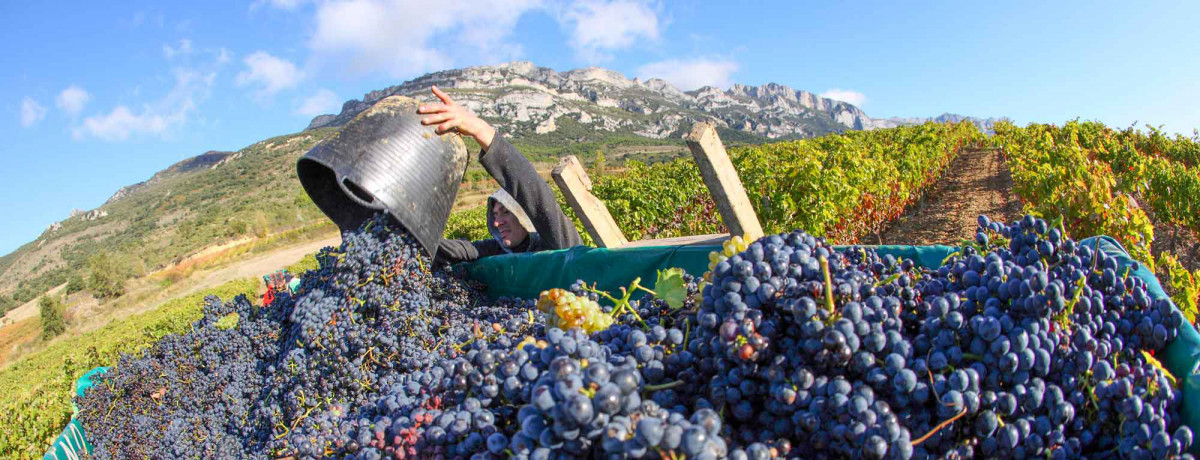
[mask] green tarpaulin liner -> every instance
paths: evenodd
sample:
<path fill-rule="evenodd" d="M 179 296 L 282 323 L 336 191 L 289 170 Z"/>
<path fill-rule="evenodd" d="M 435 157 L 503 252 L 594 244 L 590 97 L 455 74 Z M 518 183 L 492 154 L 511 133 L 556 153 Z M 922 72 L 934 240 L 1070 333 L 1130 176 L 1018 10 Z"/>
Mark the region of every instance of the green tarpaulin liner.
<path fill-rule="evenodd" d="M 1200 360 L 1200 335 L 1192 324 L 1181 325 L 1178 336 L 1158 358 L 1179 381 L 1182 388 L 1182 407 L 1180 411 L 1182 422 L 1191 428 L 1194 434 L 1200 426 L 1200 377 L 1197 373 L 1197 365 Z M 1084 239 L 1081 243 L 1117 258 L 1121 270 L 1128 268 L 1135 262 L 1117 241 L 1107 236 Z M 1146 281 L 1148 292 L 1153 299 L 1168 299 L 1167 295 L 1153 273 L 1144 266 L 1139 266 L 1138 270 L 1132 270 L 1129 274 Z M 1200 445 L 1194 442 L 1190 450 L 1194 454 L 1200 454 Z"/>
<path fill-rule="evenodd" d="M 720 246 L 646 247 L 622 249 L 604 249 L 580 247 L 564 250 L 497 256 L 458 266 L 468 276 L 487 285 L 487 293 L 491 298 L 508 297 L 536 298 L 543 290 L 557 287 L 566 288 L 579 279 L 596 284 L 596 288 L 616 294 L 636 277 L 641 277 L 643 286 L 652 289 L 659 269 L 680 268 L 695 276 L 701 276 L 707 269 L 709 251 L 720 251 Z M 1200 357 L 1200 335 L 1191 324 L 1182 327 L 1178 337 L 1159 358 L 1173 375 L 1181 380 L 1183 398 L 1182 421 L 1195 431 L 1200 425 L 1200 376 L 1195 373 Z M 883 246 L 861 246 L 904 259 L 908 259 L 925 268 L 935 268 L 958 249 L 950 246 L 887 245 Z M 78 458 L 77 452 L 91 452 L 79 423 L 74 418 L 44 459 Z M 1131 266 L 1134 262 L 1120 244 L 1108 236 L 1084 239 L 1080 243 L 1116 258 L 1122 270 Z M 1168 298 L 1155 276 L 1143 266 L 1129 273 L 1146 281 L 1150 295 L 1155 299 Z M 91 385 L 91 376 L 108 368 L 97 368 L 80 379 L 77 394 L 82 395 L 84 390 Z M 60 446 L 76 446 L 69 451 L 59 450 Z M 1200 452 L 1195 444 L 1191 451 Z"/>
<path fill-rule="evenodd" d="M 59 436 L 44 455 L 43 460 L 59 460 L 78 459 L 90 454 L 92 448 L 85 438 L 82 424 L 74 417 L 78 414 L 78 409 L 72 401 L 74 413 L 63 433 Z M 108 371 L 109 367 L 98 367 L 86 373 L 76 381 L 75 396 L 83 397 L 85 391 L 93 386 L 92 377 Z"/>
<path fill-rule="evenodd" d="M 721 251 L 720 245 L 704 246 L 666 247 L 662 246 L 615 249 L 580 247 L 563 250 L 495 256 L 482 259 L 462 266 L 470 277 L 488 285 L 488 295 L 493 298 L 504 297 L 536 298 L 542 290 L 569 287 L 574 281 L 582 279 L 589 283 L 596 283 L 597 289 L 617 293 L 637 276 L 642 279 L 641 285 L 652 289 L 659 269 L 681 268 L 693 276 L 701 276 L 707 269 L 709 263 L 708 254 L 713 251 Z M 899 258 L 911 259 L 919 265 L 927 267 L 936 267 L 957 248 L 947 246 L 888 245 L 884 246 L 860 246 L 874 249 L 881 254 L 891 254 Z"/>

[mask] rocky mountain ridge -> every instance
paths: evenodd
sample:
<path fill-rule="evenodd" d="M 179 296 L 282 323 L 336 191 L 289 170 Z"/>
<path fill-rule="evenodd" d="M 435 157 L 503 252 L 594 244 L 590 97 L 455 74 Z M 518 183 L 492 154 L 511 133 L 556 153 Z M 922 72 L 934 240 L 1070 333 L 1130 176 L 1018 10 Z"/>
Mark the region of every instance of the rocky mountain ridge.
<path fill-rule="evenodd" d="M 397 95 L 429 99 L 429 86 L 436 85 L 452 93 L 457 100 L 513 136 L 554 132 L 559 117 L 567 116 L 595 129 L 630 132 L 655 139 L 677 136 L 697 121 L 711 121 L 725 127 L 773 139 L 809 137 L 853 129 L 871 129 L 896 126 L 900 122 L 873 119 L 854 105 L 774 83 L 757 86 L 735 84 L 725 91 L 711 86 L 685 92 L 660 79 L 628 79 L 616 71 L 595 67 L 560 72 L 523 61 L 491 66 L 481 66 L 430 73 L 396 86 L 367 93 L 361 100 L 347 100 L 339 114 L 322 115 L 313 119 L 307 129 L 342 125 L 382 98 Z"/>
<path fill-rule="evenodd" d="M 346 101 L 338 114 L 316 116 L 305 130 L 343 125 L 379 100 L 392 95 L 402 95 L 428 100 L 430 86 L 435 85 L 448 91 L 461 103 L 491 122 L 507 135 L 516 138 L 555 132 L 564 116 L 592 129 L 630 133 L 652 139 L 679 138 L 696 121 L 711 121 L 723 127 L 771 139 L 805 138 L 849 130 L 869 130 L 924 123 L 968 120 L 990 133 L 997 118 L 982 119 L 947 113 L 931 118 L 872 118 L 852 104 L 774 83 L 757 86 L 734 84 L 727 90 L 709 86 L 690 91 L 681 91 L 663 79 L 629 79 L 615 70 L 592 67 L 559 72 L 524 60 L 491 66 L 480 66 L 429 73 L 395 86 L 369 92 L 363 98 Z M 217 168 L 241 155 L 233 152 L 210 151 L 179 162 L 157 173 L 148 180 L 121 188 L 104 203 L 103 207 L 163 179 L 205 168 Z"/>
<path fill-rule="evenodd" d="M 982 131 L 988 134 L 993 134 L 995 124 L 1009 119 L 1003 117 L 997 118 L 998 117 L 981 118 L 949 113 L 944 113 L 936 117 L 929 118 L 919 117 L 892 117 L 885 119 L 876 119 L 877 127 L 893 127 L 906 125 L 921 124 L 928 122 L 947 123 L 956 123 L 964 121 L 968 121 L 974 124 Z"/>

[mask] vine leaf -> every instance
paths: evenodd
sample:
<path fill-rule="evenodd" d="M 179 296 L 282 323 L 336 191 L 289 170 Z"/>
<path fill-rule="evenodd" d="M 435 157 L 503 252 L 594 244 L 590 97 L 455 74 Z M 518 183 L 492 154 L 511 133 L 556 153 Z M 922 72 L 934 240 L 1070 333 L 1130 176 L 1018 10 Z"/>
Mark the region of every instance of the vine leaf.
<path fill-rule="evenodd" d="M 233 312 L 219 319 L 215 325 L 218 329 L 223 330 L 228 330 L 237 327 L 240 317 L 237 312 Z"/>
<path fill-rule="evenodd" d="M 687 291 L 684 280 L 684 270 L 679 268 L 671 268 L 658 271 L 658 277 L 655 285 L 655 289 L 657 296 L 666 302 L 673 309 L 678 309 L 683 307 L 687 295 Z"/>

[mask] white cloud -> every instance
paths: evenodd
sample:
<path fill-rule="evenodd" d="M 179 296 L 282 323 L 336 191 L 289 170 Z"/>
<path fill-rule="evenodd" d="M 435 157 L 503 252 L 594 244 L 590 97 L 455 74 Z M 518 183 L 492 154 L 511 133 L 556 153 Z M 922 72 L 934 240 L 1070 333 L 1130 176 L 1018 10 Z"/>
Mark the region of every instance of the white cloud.
<path fill-rule="evenodd" d="M 332 91 L 322 88 L 304 100 L 301 105 L 296 111 L 297 114 L 313 117 L 324 114 L 333 113 L 337 112 L 343 102 Z"/>
<path fill-rule="evenodd" d="M 282 90 L 296 86 L 304 76 L 303 72 L 289 61 L 271 55 L 260 50 L 248 56 L 243 61 L 248 69 L 240 72 L 235 79 L 238 86 L 256 85 L 260 87 L 256 93 L 256 97 L 269 97 Z"/>
<path fill-rule="evenodd" d="M 47 110 L 35 100 L 29 97 L 25 97 L 22 101 L 20 111 L 20 121 L 22 126 L 27 128 L 32 126 L 44 118 L 46 114 Z"/>
<path fill-rule="evenodd" d="M 429 4 L 397 0 L 348 0 L 319 3 L 315 17 L 316 29 L 309 43 L 316 65 L 363 74 L 380 70 L 398 78 L 411 77 L 413 73 L 448 68 L 456 61 L 469 61 L 484 64 L 514 59 L 521 54 L 521 49 L 510 37 L 519 17 L 526 12 L 541 7 L 541 0 L 477 0 L 446 2 L 433 8 Z"/>
<path fill-rule="evenodd" d="M 162 99 L 143 106 L 136 111 L 124 105 L 117 106 L 109 113 L 86 118 L 81 125 L 73 130 L 73 136 L 77 139 L 91 137 L 111 142 L 128 140 L 132 137 L 145 135 L 158 136 L 168 136 L 171 130 L 186 123 L 190 113 L 194 111 L 199 102 L 207 98 L 216 77 L 215 73 L 203 73 L 177 67 L 173 72 L 176 84 Z"/>
<path fill-rule="evenodd" d="M 856 91 L 833 88 L 819 94 L 819 96 L 822 97 L 844 102 L 860 107 L 867 101 L 867 97 L 862 93 Z"/>
<path fill-rule="evenodd" d="M 571 45 L 581 59 L 590 62 L 600 62 L 610 60 L 612 51 L 629 48 L 640 40 L 658 40 L 661 24 L 656 12 L 645 3 L 639 0 L 580 0 L 571 5 L 560 15 L 559 20 L 564 26 L 570 28 Z"/>
<path fill-rule="evenodd" d="M 222 47 L 217 50 L 216 54 L 217 54 L 216 60 L 217 64 L 225 64 L 231 61 L 233 56 L 232 52 L 230 52 L 227 48 Z"/>
<path fill-rule="evenodd" d="M 56 100 L 56 105 L 65 112 L 71 115 L 78 115 L 90 100 L 91 96 L 88 92 L 76 85 L 72 85 L 60 92 Z"/>
<path fill-rule="evenodd" d="M 727 89 L 733 82 L 731 76 L 739 67 L 737 63 L 730 60 L 702 58 L 687 60 L 669 60 L 652 63 L 641 66 L 638 70 L 638 74 L 642 79 L 653 78 L 660 78 L 667 81 L 679 89 L 685 91 L 696 89 L 705 86 L 712 86 Z"/>
<path fill-rule="evenodd" d="M 176 56 L 189 54 L 193 51 L 191 39 L 181 39 L 178 47 L 173 47 L 167 44 L 163 44 L 162 47 L 164 55 L 167 59 L 171 59 Z"/>
<path fill-rule="evenodd" d="M 91 117 L 85 120 L 83 126 L 75 131 L 76 138 L 88 135 L 107 141 L 121 141 L 129 139 L 133 134 L 163 134 L 171 125 L 180 123 L 178 119 L 168 115 L 151 113 L 147 111 L 136 115 L 127 107 L 122 105 L 113 109 L 109 114 Z"/>

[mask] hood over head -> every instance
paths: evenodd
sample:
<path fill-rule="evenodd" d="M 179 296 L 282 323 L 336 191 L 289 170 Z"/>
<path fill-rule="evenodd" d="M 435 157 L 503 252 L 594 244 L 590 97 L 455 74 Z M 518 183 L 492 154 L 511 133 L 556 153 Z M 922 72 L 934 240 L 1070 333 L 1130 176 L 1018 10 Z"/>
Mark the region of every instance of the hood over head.
<path fill-rule="evenodd" d="M 503 189 L 499 189 L 488 198 L 486 213 L 488 231 L 496 241 L 500 243 L 505 252 L 511 252 L 510 248 L 504 246 L 502 238 L 499 231 L 494 224 L 494 214 L 493 212 L 494 204 L 498 202 L 517 218 L 518 223 L 526 230 L 529 235 L 528 238 L 533 238 L 536 233 L 536 230 L 527 214 L 510 194 Z"/>

